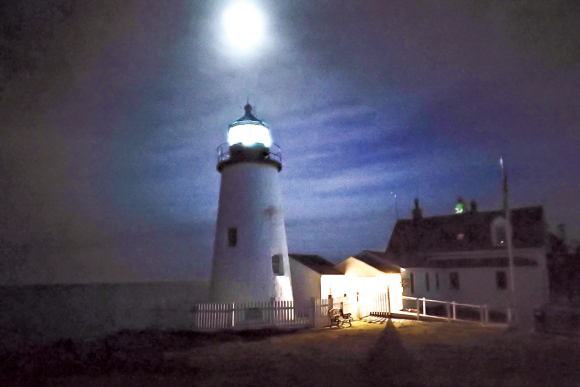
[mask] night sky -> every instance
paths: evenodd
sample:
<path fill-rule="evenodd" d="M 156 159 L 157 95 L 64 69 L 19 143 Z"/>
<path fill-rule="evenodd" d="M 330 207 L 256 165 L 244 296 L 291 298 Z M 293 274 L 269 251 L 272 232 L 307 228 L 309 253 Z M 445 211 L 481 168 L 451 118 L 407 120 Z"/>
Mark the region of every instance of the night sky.
<path fill-rule="evenodd" d="M 579 30 L 567 11 L 562 14 L 540 11 L 546 18 L 528 25 L 496 1 L 254 1 L 265 17 L 265 39 L 251 49 L 231 46 L 224 35 L 222 16 L 230 1 L 92 1 L 55 0 L 48 2 L 26 0 L 2 5 L 0 76 L 0 179 L 1 283 L 117 281 L 209 278 L 219 191 L 216 147 L 226 141 L 227 125 L 241 116 L 248 97 L 256 116 L 269 124 L 275 141 L 283 150 L 283 169 L 280 174 L 289 252 L 316 254 L 337 262 L 364 249 L 384 249 L 396 219 L 393 193 L 397 193 L 399 217 L 410 217 L 414 197 L 418 197 L 425 216 L 451 214 L 458 196 L 477 200 L 480 211 L 502 208 L 500 156 L 507 162 L 511 206 L 544 205 L 550 227 L 565 222 L 570 239 L 580 238 L 580 65 L 576 57 Z M 489 10 L 478 6 L 490 2 Z"/>

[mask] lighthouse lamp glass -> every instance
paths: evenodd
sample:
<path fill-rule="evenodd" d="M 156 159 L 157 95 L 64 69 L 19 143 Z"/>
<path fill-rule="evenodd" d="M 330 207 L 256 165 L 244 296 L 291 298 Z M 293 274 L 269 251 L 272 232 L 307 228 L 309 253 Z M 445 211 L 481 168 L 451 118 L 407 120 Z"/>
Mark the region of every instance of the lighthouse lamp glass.
<path fill-rule="evenodd" d="M 270 147 L 272 143 L 270 135 L 269 129 L 260 125 L 246 124 L 244 125 L 239 125 L 231 127 L 228 132 L 228 141 L 229 145 L 241 144 L 245 146 L 251 146 L 257 144 L 262 144 L 266 147 Z"/>

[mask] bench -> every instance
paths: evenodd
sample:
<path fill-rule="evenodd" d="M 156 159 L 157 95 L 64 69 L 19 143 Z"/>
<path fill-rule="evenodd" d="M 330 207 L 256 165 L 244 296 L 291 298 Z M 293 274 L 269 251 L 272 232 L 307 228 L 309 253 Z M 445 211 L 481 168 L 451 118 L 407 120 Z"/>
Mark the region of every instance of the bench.
<path fill-rule="evenodd" d="M 336 325 L 339 329 L 340 328 L 345 324 L 343 323 L 348 323 L 350 327 L 351 325 L 352 327 L 352 320 L 351 313 L 343 314 L 342 309 L 338 308 L 333 308 L 328 311 L 328 316 L 330 320 L 330 328 L 331 328 Z"/>

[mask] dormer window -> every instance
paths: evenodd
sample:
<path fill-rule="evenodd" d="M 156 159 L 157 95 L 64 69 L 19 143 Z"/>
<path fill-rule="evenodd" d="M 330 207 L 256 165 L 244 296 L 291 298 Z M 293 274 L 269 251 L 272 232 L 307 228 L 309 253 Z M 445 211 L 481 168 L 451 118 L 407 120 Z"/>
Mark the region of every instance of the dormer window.
<path fill-rule="evenodd" d="M 496 217 L 498 218 L 494 219 L 491 225 L 491 236 L 493 246 L 498 247 L 503 247 L 507 245 L 506 230 L 507 230 L 505 218 L 501 217 Z"/>

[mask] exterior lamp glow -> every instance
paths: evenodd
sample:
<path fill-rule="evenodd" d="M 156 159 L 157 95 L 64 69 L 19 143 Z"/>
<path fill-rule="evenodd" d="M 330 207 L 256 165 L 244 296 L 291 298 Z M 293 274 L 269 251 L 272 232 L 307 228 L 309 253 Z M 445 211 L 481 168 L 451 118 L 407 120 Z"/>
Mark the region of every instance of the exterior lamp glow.
<path fill-rule="evenodd" d="M 465 212 L 465 204 L 462 198 L 460 197 L 459 197 L 455 207 L 455 214 L 460 214 Z"/>

